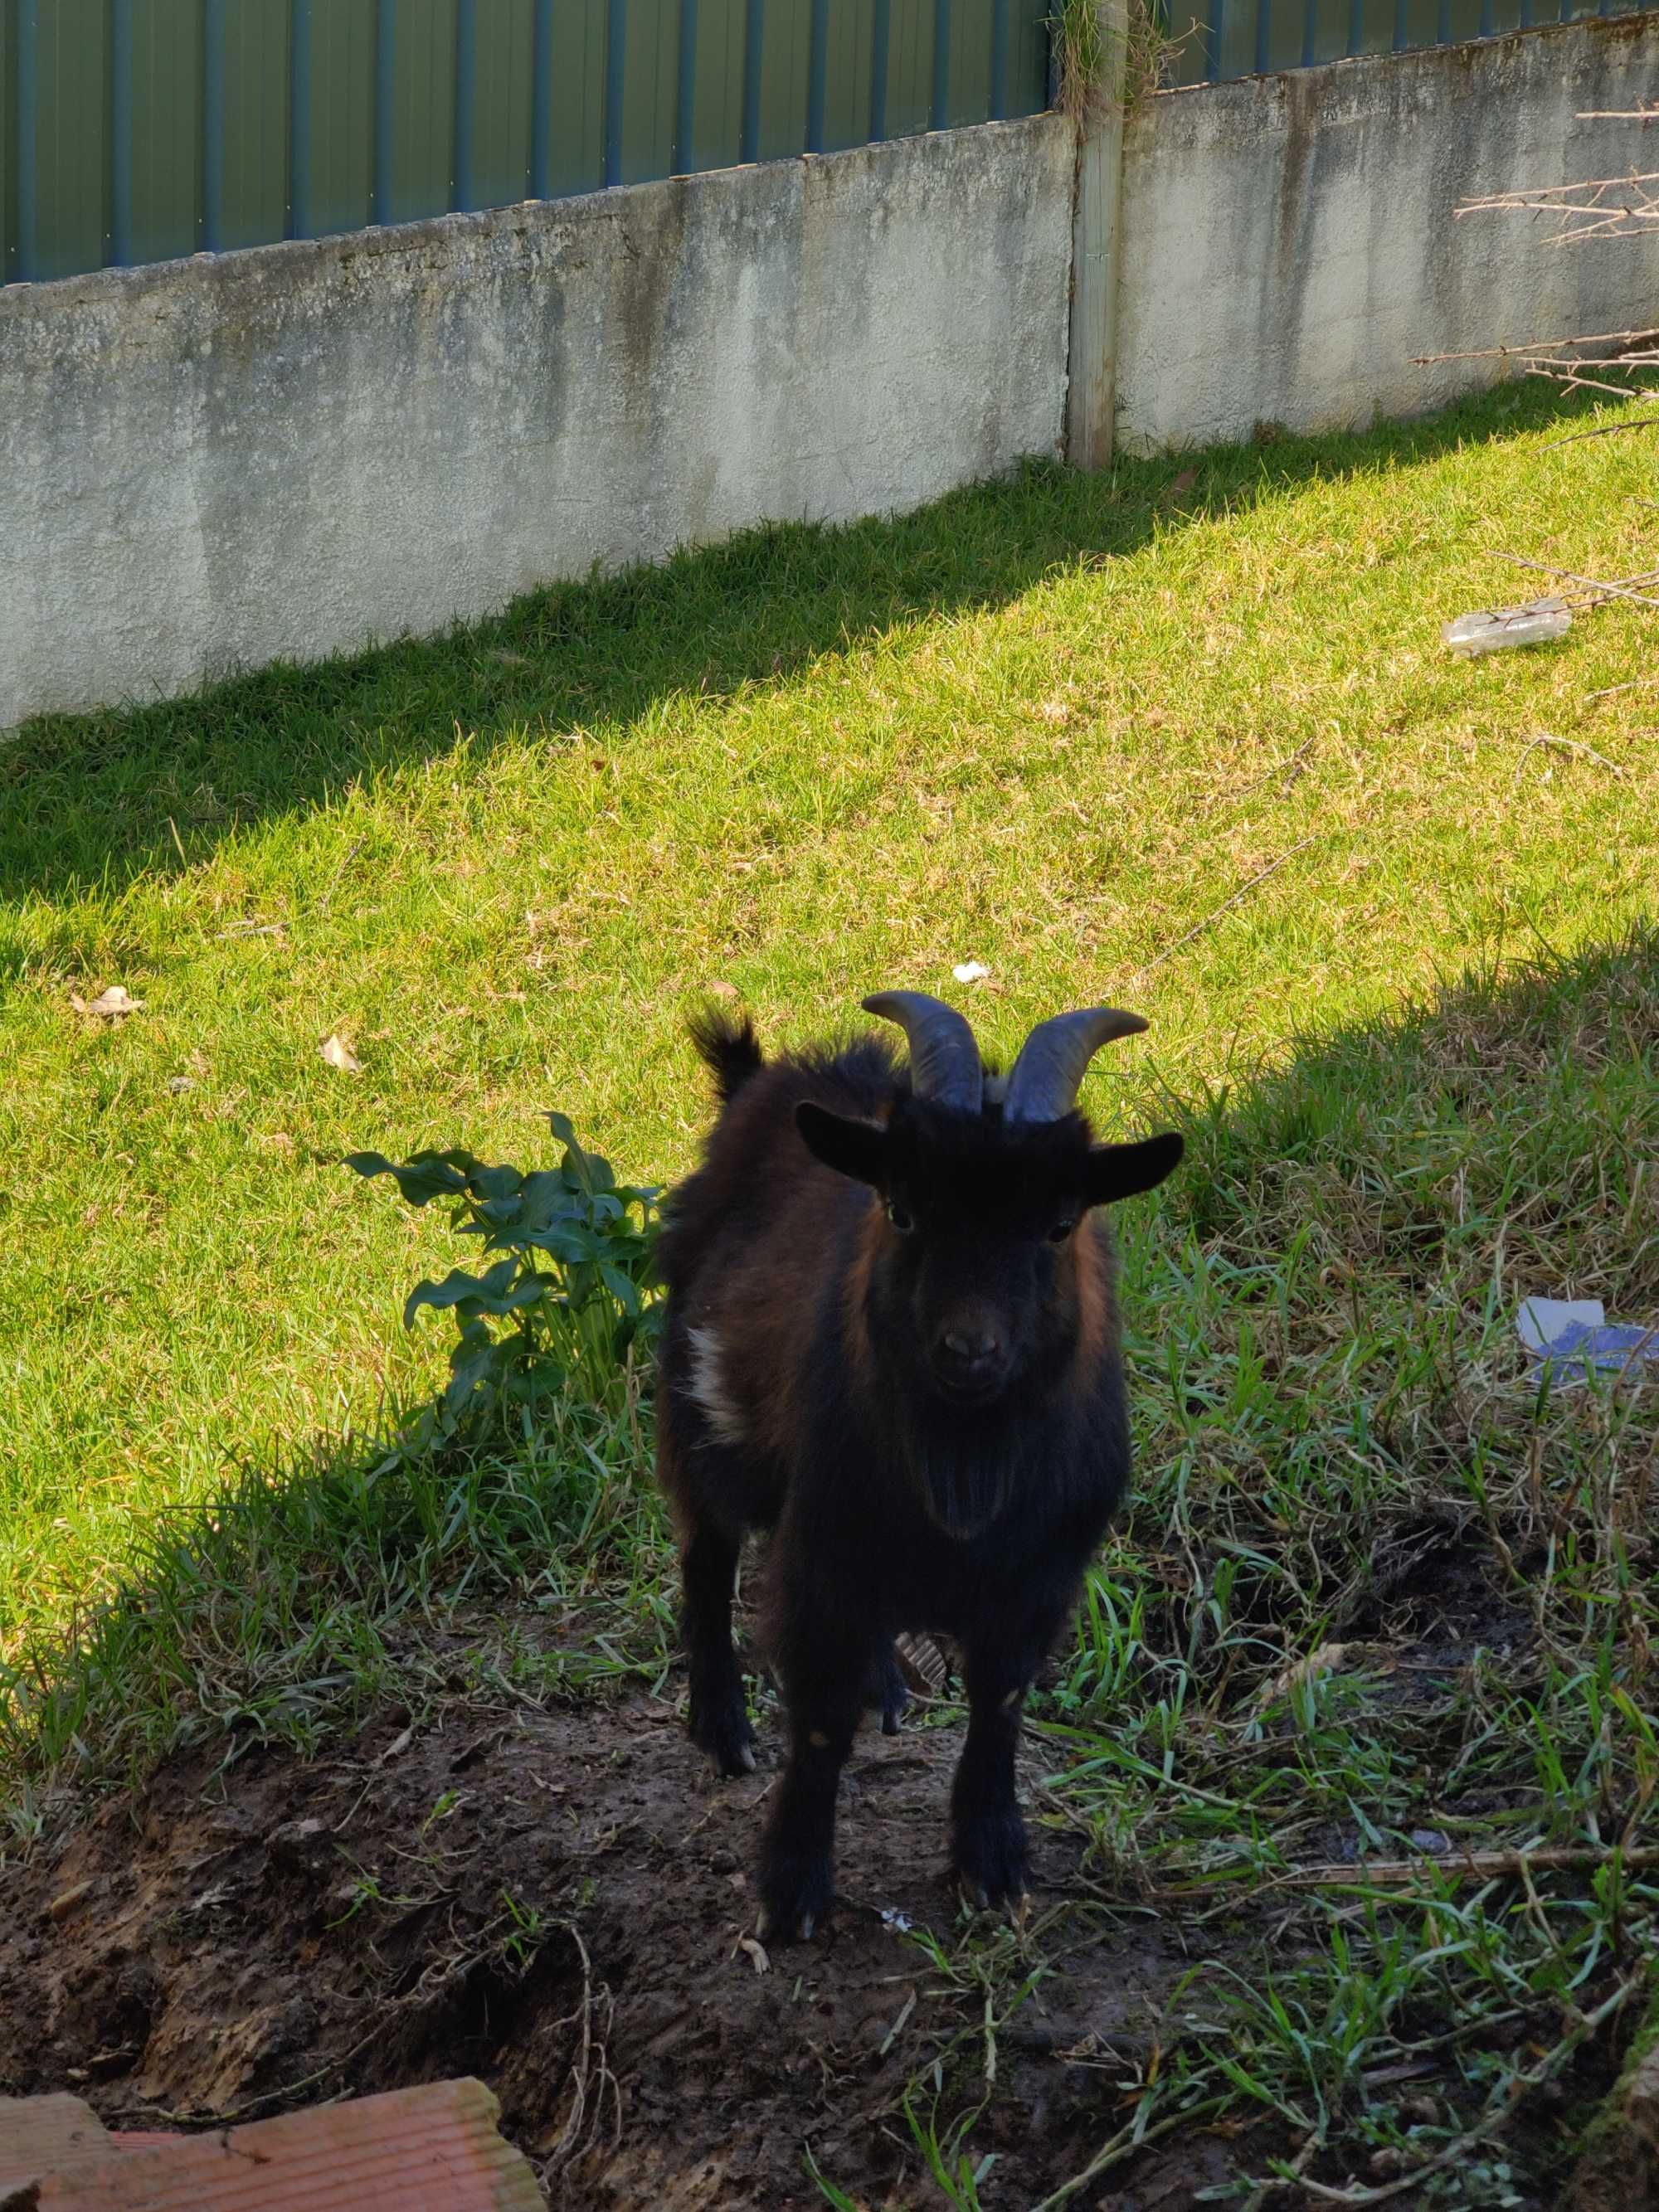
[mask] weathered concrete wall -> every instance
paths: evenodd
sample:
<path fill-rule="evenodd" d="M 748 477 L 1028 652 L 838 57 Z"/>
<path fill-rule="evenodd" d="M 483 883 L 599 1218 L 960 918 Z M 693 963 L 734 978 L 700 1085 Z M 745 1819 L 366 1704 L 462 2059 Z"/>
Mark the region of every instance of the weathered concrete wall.
<path fill-rule="evenodd" d="M 764 520 L 839 519 L 908 507 L 1060 445 L 1064 415 L 1073 155 L 1070 127 L 1045 117 L 552 203 L 0 291 L 0 728 L 35 713 L 175 692 L 239 665 L 325 653 L 488 612 L 538 582 L 665 553 Z"/>
<path fill-rule="evenodd" d="M 1659 89 L 1659 16 L 1567 25 L 1468 46 L 1352 62 L 1156 96 L 1131 118 L 1127 134 L 1117 340 L 1116 428 L 1129 452 L 1246 438 L 1261 423 L 1307 430 L 1355 427 L 1439 405 L 1501 373 L 1495 362 L 1413 368 L 1413 356 L 1659 322 L 1659 237 L 1556 247 L 1542 222 L 1508 214 L 1453 219 L 1461 200 L 1517 186 L 1616 175 L 1656 165 L 1638 125 L 1574 120 L 1579 111 L 1632 108 Z"/>

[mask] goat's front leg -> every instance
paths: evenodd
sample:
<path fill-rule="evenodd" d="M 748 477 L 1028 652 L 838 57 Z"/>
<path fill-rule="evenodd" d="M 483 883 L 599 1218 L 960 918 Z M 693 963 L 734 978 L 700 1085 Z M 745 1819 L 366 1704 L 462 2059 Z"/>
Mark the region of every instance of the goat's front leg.
<path fill-rule="evenodd" d="M 832 1904 L 834 1887 L 834 1832 L 838 1782 L 860 1717 L 872 1660 L 872 1651 L 801 1592 L 786 1590 L 776 1655 L 791 1728 L 788 1763 L 777 1786 L 762 1847 L 758 1881 L 763 1937 L 780 1941 L 809 1938 Z"/>
<path fill-rule="evenodd" d="M 1024 1898 L 1029 1887 L 1029 1855 L 1025 1826 L 1016 1797 L 1015 1754 L 1023 1703 L 1036 1668 L 1042 1644 L 1036 1638 L 1013 1644 L 970 1645 L 965 1656 L 964 1676 L 969 1706 L 969 1733 L 952 1784 L 952 1865 L 969 1899 L 982 1908 Z"/>

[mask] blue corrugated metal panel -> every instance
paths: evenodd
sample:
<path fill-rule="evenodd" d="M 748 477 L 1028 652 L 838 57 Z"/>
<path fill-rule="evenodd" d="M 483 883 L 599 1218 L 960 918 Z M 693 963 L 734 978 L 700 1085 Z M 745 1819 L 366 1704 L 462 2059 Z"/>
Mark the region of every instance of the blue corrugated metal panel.
<path fill-rule="evenodd" d="M 398 221 L 732 164 L 850 147 L 884 137 L 1036 112 L 1048 102 L 1046 0 L 0 0 L 0 281 L 43 277 Z"/>

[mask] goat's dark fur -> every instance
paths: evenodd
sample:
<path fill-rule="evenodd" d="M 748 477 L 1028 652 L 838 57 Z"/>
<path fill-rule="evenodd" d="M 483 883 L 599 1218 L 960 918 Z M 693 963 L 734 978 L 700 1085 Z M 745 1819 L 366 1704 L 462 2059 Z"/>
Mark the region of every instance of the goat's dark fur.
<path fill-rule="evenodd" d="M 681 1537 L 692 1735 L 728 1774 L 755 1763 L 729 1613 L 740 1543 L 750 1528 L 773 1528 L 765 1595 L 768 1638 L 789 1709 L 790 1753 L 767 1826 L 759 1876 L 763 1926 L 782 1936 L 807 1932 L 830 1905 L 835 1793 L 864 1703 L 879 1702 L 890 1730 L 905 1700 L 891 1642 L 904 1629 L 945 1633 L 960 1645 L 971 1718 L 951 1796 L 954 1863 L 969 1892 L 989 1902 L 1024 1894 L 1028 1856 L 1013 1777 L 1019 1707 L 1129 1478 L 1129 1447 L 1109 1232 L 1093 1206 L 1161 1181 L 1181 1156 L 1179 1138 L 1097 1146 L 1082 1115 L 1006 1127 L 994 1081 L 977 1114 L 920 1100 L 883 1039 L 763 1060 L 750 1025 L 708 1015 L 693 1030 L 723 1103 L 702 1167 L 672 1195 L 660 1254 L 669 1294 L 658 1401 L 659 1473 Z"/>

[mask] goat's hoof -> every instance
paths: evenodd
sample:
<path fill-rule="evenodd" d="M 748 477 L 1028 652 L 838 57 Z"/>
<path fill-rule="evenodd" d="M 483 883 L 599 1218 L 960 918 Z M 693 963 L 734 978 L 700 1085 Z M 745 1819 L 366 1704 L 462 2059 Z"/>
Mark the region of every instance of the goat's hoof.
<path fill-rule="evenodd" d="M 957 1820 L 954 1839 L 954 1864 L 963 1893 L 969 1903 L 981 1911 L 1006 1905 L 1018 1911 L 1030 1887 L 1029 1856 L 1024 1824 L 1017 1807 Z"/>
<path fill-rule="evenodd" d="M 692 1707 L 689 1731 L 694 1742 L 711 1757 L 720 1775 L 728 1778 L 755 1771 L 757 1764 L 754 1733 L 741 1706 L 708 1711 Z"/>
<path fill-rule="evenodd" d="M 828 1916 L 833 1893 L 833 1872 L 828 1854 L 805 1859 L 793 1853 L 778 1853 L 763 1861 L 758 1884 L 761 1893 L 760 1940 L 766 1943 L 809 1940 Z"/>
<path fill-rule="evenodd" d="M 817 1917 L 811 1911 L 803 1913 L 791 1929 L 775 1921 L 771 1914 L 763 1909 L 757 1920 L 757 1935 L 761 1943 L 786 1943 L 792 1941 L 811 1942 L 817 1926 Z"/>

